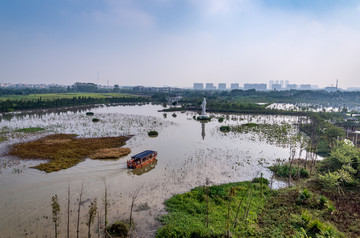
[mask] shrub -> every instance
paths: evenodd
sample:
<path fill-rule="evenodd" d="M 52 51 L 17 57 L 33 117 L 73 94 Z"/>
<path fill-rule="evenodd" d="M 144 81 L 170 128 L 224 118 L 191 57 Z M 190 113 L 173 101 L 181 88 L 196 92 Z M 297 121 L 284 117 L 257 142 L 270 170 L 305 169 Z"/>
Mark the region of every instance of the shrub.
<path fill-rule="evenodd" d="M 218 119 L 218 122 L 221 123 L 224 121 L 224 118 L 222 117 Z"/>
<path fill-rule="evenodd" d="M 129 231 L 129 227 L 126 223 L 119 221 L 116 222 L 110 226 L 109 225 L 106 229 L 109 234 L 113 236 L 124 238 L 128 236 Z"/>
<path fill-rule="evenodd" d="M 150 131 L 149 130 L 148 135 L 153 137 L 158 136 L 158 132 L 156 131 Z"/>
<path fill-rule="evenodd" d="M 95 114 L 92 112 L 86 112 L 86 115 L 89 116 L 93 116 Z"/>
<path fill-rule="evenodd" d="M 98 122 L 101 121 L 97 118 L 94 118 L 93 117 L 92 122 Z"/>
<path fill-rule="evenodd" d="M 267 185 L 269 184 L 269 180 L 265 178 L 264 178 L 257 177 L 252 180 L 253 183 L 257 183 L 261 184 L 261 180 L 262 182 L 262 184 Z"/>
<path fill-rule="evenodd" d="M 305 190 L 299 192 L 299 196 L 298 197 L 297 202 L 301 204 L 307 204 L 312 195 L 307 189 L 303 189 Z"/>
<path fill-rule="evenodd" d="M 220 131 L 225 132 L 229 132 L 230 131 L 230 127 L 228 126 L 221 126 L 220 129 Z"/>

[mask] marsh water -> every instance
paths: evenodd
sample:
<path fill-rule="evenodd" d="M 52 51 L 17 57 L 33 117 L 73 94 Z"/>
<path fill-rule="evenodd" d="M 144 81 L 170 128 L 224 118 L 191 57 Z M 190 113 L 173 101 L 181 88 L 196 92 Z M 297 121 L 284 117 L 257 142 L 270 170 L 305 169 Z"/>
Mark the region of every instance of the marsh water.
<path fill-rule="evenodd" d="M 2 135 L 8 139 L 0 144 L 1 159 L 0 180 L 0 237 L 53 237 L 51 197 L 57 193 L 61 208 L 60 237 L 66 237 L 67 199 L 67 190 L 70 185 L 71 211 L 71 220 L 70 231 L 71 237 L 76 237 L 77 201 L 82 183 L 84 188 L 83 201 L 81 208 L 81 233 L 86 234 L 86 226 L 85 221 L 90 199 L 97 198 L 99 210 L 103 221 L 103 201 L 105 182 L 110 195 L 109 222 L 129 219 L 131 198 L 135 191 L 139 191 L 135 204 L 134 217 L 136 228 L 132 235 L 134 237 L 153 237 L 160 224 L 157 218 L 165 213 L 163 202 L 175 194 L 182 193 L 205 184 L 207 178 L 214 184 L 219 184 L 253 179 L 263 173 L 265 178 L 272 179 L 272 174 L 267 167 L 279 159 L 283 160 L 289 158 L 289 147 L 285 144 L 269 142 L 254 134 L 224 133 L 219 130 L 221 125 L 238 125 L 250 122 L 274 124 L 287 123 L 294 124 L 298 121 L 298 117 L 266 115 L 227 115 L 213 114 L 214 117 L 224 117 L 225 121 L 221 123 L 215 118 L 205 124 L 193 119 L 195 112 L 159 112 L 163 106 L 150 105 L 114 106 L 98 106 L 94 108 L 59 112 L 46 110 L 36 113 L 20 113 L 1 118 L 0 127 Z M 52 133 L 74 133 L 82 137 L 97 137 L 127 135 L 134 135 L 126 144 L 132 151 L 131 155 L 115 160 L 98 160 L 86 159 L 74 167 L 56 172 L 46 173 L 29 167 L 42 163 L 35 160 L 20 160 L 5 155 L 11 144 L 32 140 Z M 132 155 L 148 149 L 158 151 L 158 161 L 138 170 L 127 170 L 126 161 Z M 14 132 L 19 128 L 42 127 L 47 130 L 37 133 L 26 133 Z M 159 135 L 153 138 L 146 135 L 149 130 L 158 130 Z M 282 186 L 282 182 L 273 181 L 272 187 Z M 96 236 L 97 218 L 93 226 L 93 236 Z M 84 115 L 88 110 L 96 114 L 92 117 Z M 96 123 L 91 120 L 95 117 L 101 120 Z"/>

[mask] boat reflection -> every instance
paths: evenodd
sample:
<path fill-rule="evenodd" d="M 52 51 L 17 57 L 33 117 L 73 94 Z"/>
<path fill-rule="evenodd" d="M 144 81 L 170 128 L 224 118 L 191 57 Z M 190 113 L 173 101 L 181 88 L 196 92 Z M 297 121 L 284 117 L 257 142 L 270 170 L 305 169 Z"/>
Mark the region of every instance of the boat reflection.
<path fill-rule="evenodd" d="M 155 158 L 155 160 L 147 164 L 135 169 L 128 170 L 128 175 L 137 175 L 139 176 L 150 171 L 155 168 L 156 164 L 157 164 L 157 160 Z"/>

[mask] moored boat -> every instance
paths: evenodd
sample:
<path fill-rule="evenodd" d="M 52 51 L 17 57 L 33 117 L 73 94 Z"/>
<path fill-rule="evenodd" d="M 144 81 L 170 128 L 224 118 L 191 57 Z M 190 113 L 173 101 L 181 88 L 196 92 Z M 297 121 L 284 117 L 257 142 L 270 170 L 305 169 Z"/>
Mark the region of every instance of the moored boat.
<path fill-rule="evenodd" d="M 128 160 L 127 163 L 127 167 L 131 169 L 135 169 L 152 162 L 152 161 L 156 160 L 157 154 L 157 152 L 155 151 L 150 150 L 146 150 L 142 152 L 131 157 L 131 160 Z"/>

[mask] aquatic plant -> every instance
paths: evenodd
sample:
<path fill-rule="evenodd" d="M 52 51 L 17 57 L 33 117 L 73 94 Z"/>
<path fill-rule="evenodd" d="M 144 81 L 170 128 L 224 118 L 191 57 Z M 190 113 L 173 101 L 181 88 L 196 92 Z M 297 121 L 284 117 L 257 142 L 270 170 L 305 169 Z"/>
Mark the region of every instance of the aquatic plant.
<path fill-rule="evenodd" d="M 91 155 L 90 158 L 95 159 L 114 159 L 131 153 L 131 149 L 129 148 L 106 148 L 104 149 L 100 149 L 94 152 L 95 153 Z"/>
<path fill-rule="evenodd" d="M 230 126 L 221 126 L 220 129 L 220 131 L 225 132 L 229 132 L 230 130 Z"/>
<path fill-rule="evenodd" d="M 13 145 L 10 148 L 9 155 L 17 156 L 22 159 L 41 159 L 49 161 L 38 165 L 34 167 L 34 168 L 48 172 L 56 171 L 74 166 L 84 158 L 88 157 L 100 149 L 119 147 L 124 145 L 126 140 L 130 138 L 125 136 L 115 137 L 89 138 L 75 138 L 77 135 L 69 134 L 56 134 L 54 135 L 50 135 L 37 140 Z"/>
<path fill-rule="evenodd" d="M 16 132 L 21 132 L 30 133 L 37 132 L 45 130 L 45 128 L 37 127 L 31 127 L 27 128 L 24 128 L 16 130 Z"/>
<path fill-rule="evenodd" d="M 94 118 L 93 117 L 92 122 L 99 122 L 101 120 L 97 118 Z"/>
<path fill-rule="evenodd" d="M 149 131 L 148 134 L 150 137 L 154 137 L 158 136 L 158 132 L 156 131 Z"/>
<path fill-rule="evenodd" d="M 89 116 L 93 116 L 95 114 L 92 112 L 86 112 L 86 115 Z"/>
<path fill-rule="evenodd" d="M 219 123 L 222 123 L 224 120 L 223 116 L 222 118 L 221 116 L 218 120 Z"/>

